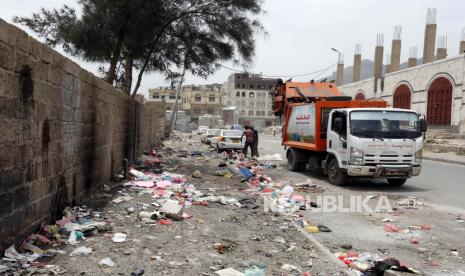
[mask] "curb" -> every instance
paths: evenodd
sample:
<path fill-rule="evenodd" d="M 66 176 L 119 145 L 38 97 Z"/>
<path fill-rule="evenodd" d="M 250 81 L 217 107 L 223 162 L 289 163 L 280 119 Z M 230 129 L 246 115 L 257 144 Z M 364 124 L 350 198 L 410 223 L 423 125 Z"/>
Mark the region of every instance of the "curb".
<path fill-rule="evenodd" d="M 433 157 L 429 157 L 423 156 L 423 159 L 426 160 L 441 162 L 455 164 L 460 165 L 464 165 L 465 167 L 465 161 L 459 161 L 447 159 L 437 158 Z"/>
<path fill-rule="evenodd" d="M 318 241 L 316 239 L 314 236 L 304 231 L 297 223 L 293 221 L 292 223 L 297 230 L 298 231 L 304 236 L 322 253 L 339 268 L 348 276 L 355 276 L 360 275 L 355 272 L 351 270 L 343 263 L 333 254 L 331 253 L 329 249 Z"/>

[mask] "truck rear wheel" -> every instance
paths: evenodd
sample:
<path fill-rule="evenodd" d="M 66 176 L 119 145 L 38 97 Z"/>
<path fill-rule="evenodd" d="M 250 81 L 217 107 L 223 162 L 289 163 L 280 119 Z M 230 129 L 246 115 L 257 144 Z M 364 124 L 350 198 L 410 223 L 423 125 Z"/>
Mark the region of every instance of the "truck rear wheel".
<path fill-rule="evenodd" d="M 346 182 L 347 175 L 344 171 L 340 169 L 338 163 L 337 159 L 333 159 L 329 162 L 328 169 L 328 178 L 330 183 L 337 186 L 343 186 Z"/>
<path fill-rule="evenodd" d="M 401 186 L 406 183 L 407 179 L 405 178 L 394 178 L 390 179 L 387 179 L 388 183 L 393 186 Z"/>
<path fill-rule="evenodd" d="M 304 171 L 306 168 L 306 163 L 304 162 L 299 162 L 299 160 L 296 152 L 294 149 L 290 148 L 288 153 L 287 156 L 288 165 L 288 169 L 292 171 Z"/>

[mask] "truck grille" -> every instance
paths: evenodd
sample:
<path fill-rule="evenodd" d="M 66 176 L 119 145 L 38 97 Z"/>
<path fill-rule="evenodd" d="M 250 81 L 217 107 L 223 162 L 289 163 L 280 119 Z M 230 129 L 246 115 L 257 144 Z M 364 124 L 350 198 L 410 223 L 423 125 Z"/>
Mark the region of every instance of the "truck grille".
<path fill-rule="evenodd" d="M 364 164 L 367 165 L 379 165 L 383 164 L 388 165 L 401 165 L 412 164 L 414 160 L 414 156 L 412 155 L 372 155 L 366 154 L 364 157 Z"/>

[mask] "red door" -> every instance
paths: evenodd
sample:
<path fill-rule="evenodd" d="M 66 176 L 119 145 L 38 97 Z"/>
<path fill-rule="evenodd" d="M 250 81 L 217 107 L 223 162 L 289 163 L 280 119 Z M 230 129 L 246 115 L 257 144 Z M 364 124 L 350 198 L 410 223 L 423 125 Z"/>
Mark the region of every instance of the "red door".
<path fill-rule="evenodd" d="M 360 92 L 356 94 L 355 99 L 356 100 L 365 100 L 365 97 L 363 93 L 361 92 Z"/>
<path fill-rule="evenodd" d="M 442 77 L 435 80 L 431 85 L 428 91 L 427 108 L 427 120 L 428 124 L 435 125 L 450 125 L 451 123 L 452 94 L 452 85 L 448 79 Z"/>
<path fill-rule="evenodd" d="M 393 98 L 393 107 L 395 108 L 410 109 L 411 107 L 411 92 L 408 86 L 406 85 L 401 85 L 395 90 Z"/>

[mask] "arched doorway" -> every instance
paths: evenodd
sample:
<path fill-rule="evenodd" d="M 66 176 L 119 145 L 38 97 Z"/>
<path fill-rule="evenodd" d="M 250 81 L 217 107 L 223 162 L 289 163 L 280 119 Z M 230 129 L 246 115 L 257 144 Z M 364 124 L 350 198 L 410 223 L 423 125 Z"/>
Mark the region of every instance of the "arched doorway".
<path fill-rule="evenodd" d="M 452 84 L 447 78 L 441 77 L 432 82 L 430 86 L 428 91 L 427 108 L 427 120 L 428 124 L 435 125 L 451 125 L 452 94 Z"/>
<path fill-rule="evenodd" d="M 362 92 L 358 92 L 355 97 L 355 100 L 365 100 L 365 96 Z"/>
<path fill-rule="evenodd" d="M 410 109 L 411 107 L 411 93 L 410 89 L 407 85 L 403 84 L 399 86 L 398 86 L 394 93 L 393 98 L 393 107 L 395 108 Z"/>

